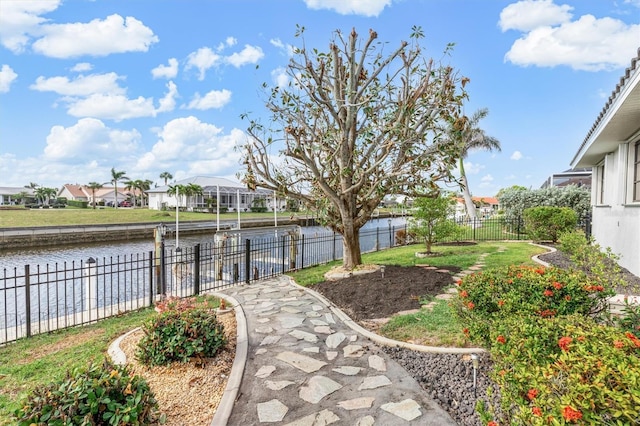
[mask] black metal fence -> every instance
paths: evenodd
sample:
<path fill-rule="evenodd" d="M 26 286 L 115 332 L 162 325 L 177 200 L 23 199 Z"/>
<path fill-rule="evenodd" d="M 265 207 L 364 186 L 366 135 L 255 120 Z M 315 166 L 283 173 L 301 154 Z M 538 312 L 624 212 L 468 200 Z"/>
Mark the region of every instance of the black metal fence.
<path fill-rule="evenodd" d="M 256 238 L 243 238 L 241 234 L 218 239 L 214 242 L 172 250 L 166 249 L 162 243 L 156 252 L 137 254 L 34 266 L 26 265 L 22 268 L 4 268 L 0 277 L 0 344 L 41 333 L 95 322 L 108 317 L 150 306 L 161 296 L 187 297 L 209 291 L 280 275 L 284 273 L 341 259 L 343 255 L 342 236 L 331 232 L 308 234 L 287 232 L 279 236 Z M 489 219 L 464 224 L 464 235 L 458 236 L 457 240 L 487 241 L 492 240 L 525 240 L 521 219 L 510 223 L 500 219 Z M 362 252 L 372 252 L 410 242 L 406 237 L 406 226 L 391 226 L 391 221 L 387 227 L 360 230 L 360 244 Z"/>

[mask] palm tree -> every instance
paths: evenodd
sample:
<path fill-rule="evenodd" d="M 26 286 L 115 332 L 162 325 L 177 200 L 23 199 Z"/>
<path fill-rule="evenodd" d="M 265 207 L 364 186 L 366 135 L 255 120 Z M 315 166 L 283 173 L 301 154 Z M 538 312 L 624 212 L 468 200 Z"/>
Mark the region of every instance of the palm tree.
<path fill-rule="evenodd" d="M 104 185 L 96 182 L 90 182 L 87 186 L 92 192 L 92 201 L 93 209 L 96 209 L 95 192 L 98 189 L 102 188 L 103 186 Z"/>
<path fill-rule="evenodd" d="M 164 184 L 166 187 L 168 180 L 169 180 L 173 178 L 173 175 L 169 172 L 165 172 L 167 171 L 163 172 L 158 176 L 162 179 L 164 179 Z"/>
<path fill-rule="evenodd" d="M 180 184 L 176 184 L 174 185 L 169 185 L 169 187 L 167 191 L 167 194 L 171 196 L 176 196 L 176 204 L 179 209 L 180 201 L 180 197 L 185 196 L 187 191 L 187 186 Z"/>
<path fill-rule="evenodd" d="M 57 190 L 54 188 L 43 187 L 39 187 L 35 189 L 35 194 L 37 199 L 41 200 L 44 205 L 48 205 L 51 198 L 57 194 Z"/>
<path fill-rule="evenodd" d="M 501 148 L 499 140 L 491 136 L 486 135 L 485 131 L 479 128 L 479 121 L 486 117 L 490 111 L 486 108 L 482 108 L 475 112 L 471 118 L 465 117 L 455 123 L 451 124 L 447 130 L 447 138 L 458 147 L 460 178 L 459 182 L 465 203 L 466 212 L 468 217 L 474 221 L 477 217 L 476 210 L 470 192 L 468 182 L 463 163 L 470 150 L 475 149 L 480 149 L 490 151 L 494 150 L 501 151 Z"/>
<path fill-rule="evenodd" d="M 112 178 L 111 183 L 113 183 L 114 184 L 115 208 L 118 208 L 118 190 L 117 185 L 118 181 L 129 181 L 129 179 L 126 175 L 126 171 L 117 171 L 112 166 L 111 173 Z"/>
<path fill-rule="evenodd" d="M 145 195 L 145 191 L 150 190 L 150 186 L 153 182 L 150 180 L 145 180 L 137 179 L 135 180 L 130 180 L 125 188 L 130 191 L 139 191 L 140 193 L 140 203 L 143 208 L 145 205 L 144 201 Z M 134 193 L 134 209 L 137 202 L 135 202 L 136 198 L 135 192 Z"/>
<path fill-rule="evenodd" d="M 191 183 L 185 186 L 185 195 L 188 197 L 187 202 L 187 207 L 189 207 L 189 198 L 191 198 L 195 196 L 203 195 L 203 188 L 199 185 Z"/>

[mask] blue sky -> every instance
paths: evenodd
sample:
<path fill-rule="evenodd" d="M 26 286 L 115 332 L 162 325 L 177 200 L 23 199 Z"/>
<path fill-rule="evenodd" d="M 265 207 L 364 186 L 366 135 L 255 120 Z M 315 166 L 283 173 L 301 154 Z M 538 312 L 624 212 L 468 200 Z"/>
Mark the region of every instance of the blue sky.
<path fill-rule="evenodd" d="M 33 182 L 49 187 L 109 181 L 111 167 L 124 171 L 130 179 L 149 179 L 161 185 L 160 173 L 167 170 L 177 179 L 200 175 L 234 177 L 241 166 L 235 145 L 244 141 L 247 124 L 239 115 L 249 112 L 253 118 L 267 117 L 261 83 L 273 85 L 282 80 L 292 47 L 301 44 L 294 36 L 297 24 L 305 27 L 305 45 L 325 51 L 334 30 L 366 32 L 371 28 L 393 46 L 407 39 L 414 24 L 422 27 L 426 36 L 422 43 L 426 55 L 440 59 L 447 43 L 456 43 L 453 53 L 443 59 L 471 79 L 466 114 L 485 107 L 491 112 L 481 123 L 487 133 L 501 140 L 502 153 L 471 152 L 465 163 L 471 190 L 474 196 L 493 196 L 499 189 L 515 185 L 538 188 L 551 173 L 564 171 L 640 45 L 640 0 L 274 0 L 44 0 L 0 0 L 0 186 L 23 186 Z"/>

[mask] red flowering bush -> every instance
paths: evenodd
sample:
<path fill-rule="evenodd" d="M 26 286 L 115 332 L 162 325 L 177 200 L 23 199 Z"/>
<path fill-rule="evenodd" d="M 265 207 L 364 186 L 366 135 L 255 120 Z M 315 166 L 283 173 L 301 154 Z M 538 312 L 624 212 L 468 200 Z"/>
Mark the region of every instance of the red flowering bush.
<path fill-rule="evenodd" d="M 514 316 L 533 316 L 548 318 L 576 313 L 585 315 L 596 316 L 604 312 L 607 305 L 605 299 L 614 292 L 600 284 L 594 283 L 581 271 L 552 268 L 520 266 L 510 266 L 481 272 L 464 277 L 458 286 L 459 292 L 457 297 L 453 299 L 452 304 L 460 322 L 469 330 L 469 337 L 474 342 L 488 348 L 496 341 L 488 337 L 493 323 Z"/>
<path fill-rule="evenodd" d="M 496 419 L 502 424 L 527 425 L 567 424 L 636 424 L 640 416 L 640 339 L 631 333 L 624 332 L 615 327 L 603 325 L 581 315 L 570 315 L 561 317 L 545 318 L 534 316 L 527 318 L 512 318 L 499 323 L 491 333 L 494 342 L 505 335 L 504 343 L 492 346 L 491 352 L 495 363 L 493 379 L 500 387 L 502 412 L 510 418 Z"/>

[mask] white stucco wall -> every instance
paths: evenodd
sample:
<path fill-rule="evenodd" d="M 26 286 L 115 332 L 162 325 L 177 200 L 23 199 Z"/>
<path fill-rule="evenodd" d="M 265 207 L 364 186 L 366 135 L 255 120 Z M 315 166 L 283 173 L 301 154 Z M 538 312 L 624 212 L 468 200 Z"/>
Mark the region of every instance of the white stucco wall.
<path fill-rule="evenodd" d="M 627 206 L 615 205 L 613 206 L 597 206 L 593 208 L 593 226 L 592 233 L 595 240 L 601 247 L 605 248 L 610 247 L 613 253 L 621 256 L 619 264 L 627 269 L 635 275 L 640 276 L 640 206 Z"/>

